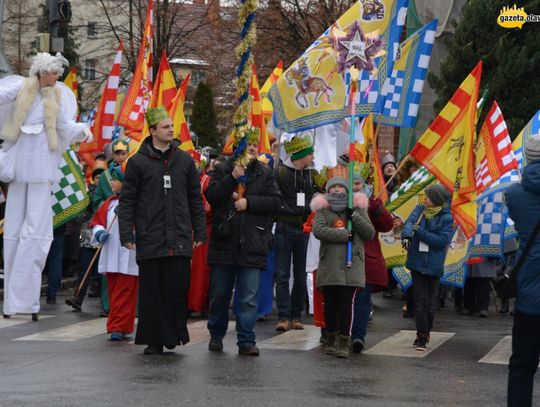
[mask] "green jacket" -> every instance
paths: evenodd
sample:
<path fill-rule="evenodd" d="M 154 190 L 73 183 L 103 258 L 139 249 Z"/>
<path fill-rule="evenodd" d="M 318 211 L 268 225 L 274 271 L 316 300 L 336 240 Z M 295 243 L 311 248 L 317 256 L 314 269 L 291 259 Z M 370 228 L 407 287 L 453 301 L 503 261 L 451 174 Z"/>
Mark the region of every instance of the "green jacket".
<path fill-rule="evenodd" d="M 319 265 L 317 270 L 316 281 L 317 287 L 337 285 L 342 286 L 365 287 L 364 250 L 363 241 L 372 239 L 375 235 L 375 230 L 368 216 L 366 208 L 355 208 L 352 217 L 354 235 L 353 248 L 353 262 L 351 268 L 347 268 L 346 261 L 348 234 L 347 229 L 339 229 L 333 226 L 340 219 L 345 222 L 345 213 L 339 214 L 326 208 L 317 211 L 314 219 L 313 228 L 314 236 L 321 241 L 319 256 Z"/>

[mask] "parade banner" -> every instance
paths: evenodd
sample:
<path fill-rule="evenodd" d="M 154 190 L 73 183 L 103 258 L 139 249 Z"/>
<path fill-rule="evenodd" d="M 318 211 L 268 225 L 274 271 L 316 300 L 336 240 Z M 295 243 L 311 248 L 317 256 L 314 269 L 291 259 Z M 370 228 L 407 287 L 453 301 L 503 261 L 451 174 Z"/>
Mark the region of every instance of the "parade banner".
<path fill-rule="evenodd" d="M 449 191 L 453 191 L 451 207 L 452 215 L 469 239 L 475 233 L 477 217 L 476 206 L 476 184 L 474 168 L 474 146 L 477 105 L 482 68 L 482 62 L 479 62 L 473 70 L 464 80 L 448 102 L 421 137 L 411 151 L 410 154 L 428 169 Z"/>
<path fill-rule="evenodd" d="M 438 22 L 438 20 L 433 20 L 408 38 L 401 44 L 390 76 L 386 79 L 382 88 L 381 95 L 373 111 L 381 112 L 383 116 L 378 116 L 378 123 L 398 127 L 415 127 L 423 89 L 427 74 Z"/>
<path fill-rule="evenodd" d="M 512 144 L 503 115 L 496 101 L 494 101 L 492 106 L 487 115 L 480 132 L 475 150 L 476 162 L 475 174 L 477 191 L 480 194 L 503 175 L 513 169 L 517 169 L 518 165 L 512 148 Z"/>
<path fill-rule="evenodd" d="M 87 208 L 90 202 L 82 170 L 74 151 L 69 150 L 63 154 L 60 165 L 58 170 L 61 174 L 59 182 L 52 185 L 52 209 L 54 214 L 53 221 L 53 227 L 56 228 L 74 219 L 83 213 Z"/>
<path fill-rule="evenodd" d="M 407 10 L 407 0 L 387 0 L 374 2 L 363 0 L 356 3 L 346 12 L 311 45 L 298 60 L 291 65 L 268 92 L 274 108 L 274 126 L 285 132 L 293 133 L 340 121 L 349 113 L 349 104 L 346 97 L 350 94 L 344 75 L 339 73 L 337 52 L 334 44 L 338 34 L 348 32 L 355 23 L 359 24 L 361 31 L 356 40 L 362 43 L 361 49 L 350 49 L 350 53 L 361 53 L 366 62 L 375 67 L 371 74 L 366 68 L 361 70 L 358 80 L 359 87 L 355 101 L 355 111 L 358 116 L 367 116 L 371 111 L 378 98 L 380 87 L 392 71 L 395 56 L 399 46 L 399 41 Z M 377 44 L 382 44 L 386 52 L 372 58 L 370 50 L 376 48 Z"/>

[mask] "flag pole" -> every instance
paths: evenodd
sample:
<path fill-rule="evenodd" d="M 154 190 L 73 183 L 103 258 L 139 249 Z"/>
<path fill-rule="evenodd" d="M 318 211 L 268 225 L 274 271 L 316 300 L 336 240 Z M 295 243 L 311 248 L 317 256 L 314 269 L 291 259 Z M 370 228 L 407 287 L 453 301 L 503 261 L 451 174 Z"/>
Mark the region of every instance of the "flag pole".
<path fill-rule="evenodd" d="M 357 80 L 351 77 L 350 96 L 349 100 L 350 104 L 350 118 L 351 122 L 350 127 L 349 160 L 348 167 L 348 173 L 349 177 L 348 184 L 349 185 L 348 192 L 348 208 L 352 214 L 353 204 L 353 199 L 354 193 L 353 189 L 354 181 L 354 171 L 355 155 L 354 151 L 355 137 L 355 127 L 356 105 L 355 101 L 357 89 Z M 347 268 L 352 268 L 353 258 L 352 254 L 353 252 L 353 241 L 349 238 L 347 245 L 347 255 L 346 264 Z M 347 221 L 347 228 L 350 235 L 352 231 L 352 219 L 349 217 Z"/>

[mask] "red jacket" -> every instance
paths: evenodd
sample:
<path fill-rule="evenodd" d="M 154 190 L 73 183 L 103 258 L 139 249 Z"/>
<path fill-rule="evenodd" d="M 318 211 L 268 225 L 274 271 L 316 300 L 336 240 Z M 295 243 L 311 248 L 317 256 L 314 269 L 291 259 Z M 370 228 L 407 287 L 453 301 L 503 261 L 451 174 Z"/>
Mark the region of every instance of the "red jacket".
<path fill-rule="evenodd" d="M 384 207 L 380 199 L 372 197 L 369 200 L 368 214 L 377 234 L 372 240 L 364 241 L 365 261 L 366 284 L 370 284 L 375 286 L 374 292 L 380 291 L 386 288 L 388 284 L 388 275 L 386 266 L 378 236 L 379 232 L 387 232 L 393 229 L 393 219 L 390 213 Z"/>

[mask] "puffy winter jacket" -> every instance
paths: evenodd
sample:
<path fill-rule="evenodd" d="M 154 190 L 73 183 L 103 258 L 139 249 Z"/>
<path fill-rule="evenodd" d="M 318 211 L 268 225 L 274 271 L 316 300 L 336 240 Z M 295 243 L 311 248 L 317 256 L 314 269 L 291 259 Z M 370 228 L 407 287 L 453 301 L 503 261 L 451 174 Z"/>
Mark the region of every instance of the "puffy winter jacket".
<path fill-rule="evenodd" d="M 405 223 L 402 233 L 402 239 L 411 239 L 410 245 L 407 256 L 406 267 L 410 270 L 416 271 L 430 276 L 441 277 L 444 271 L 444 264 L 448 248 L 451 242 L 453 234 L 453 224 L 454 222 L 448 207 L 443 208 L 441 212 L 433 218 L 428 220 L 423 217 L 419 223 L 419 229 L 413 233 L 413 225 L 415 225 L 422 214 L 424 209 L 424 205 L 418 205 L 413 211 Z M 424 242 L 429 248 L 427 252 L 419 250 L 420 241 Z"/>
<path fill-rule="evenodd" d="M 171 142 L 171 147 L 164 154 L 154 149 L 151 142 L 151 137 L 146 137 L 139 150 L 128 162 L 122 189 L 118 213 L 121 243 L 136 242 L 137 260 L 148 259 L 171 256 L 192 256 L 193 240 L 202 242 L 206 241 L 206 221 L 200 189 L 199 177 L 192 158 L 185 152 L 178 149 L 179 143 L 175 141 Z M 164 175 L 170 175 L 170 188 L 164 188 Z"/>
<path fill-rule="evenodd" d="M 233 160 L 229 159 L 216 167 L 209 185 L 205 193 L 206 198 L 212 207 L 213 218 L 212 223 L 212 231 L 209 245 L 208 264 L 233 265 L 265 269 L 267 256 L 272 244 L 271 217 L 279 208 L 281 204 L 281 198 L 274 180 L 273 170 L 256 160 L 249 164 L 246 170 L 247 180 L 244 195 L 248 203 L 247 210 L 240 212 L 236 212 L 232 196 L 237 186 L 236 180 L 232 176 L 234 165 Z"/>
<path fill-rule="evenodd" d="M 510 216 L 515 223 L 515 228 L 518 234 L 519 246 L 516 256 L 516 260 L 520 258 L 522 250 L 525 248 L 540 217 L 540 161 L 536 161 L 525 166 L 521 183 L 510 186 L 505 192 L 505 198 Z M 540 315 L 540 233 L 535 239 L 517 275 L 517 296 L 515 306 L 518 311 L 531 315 Z"/>

